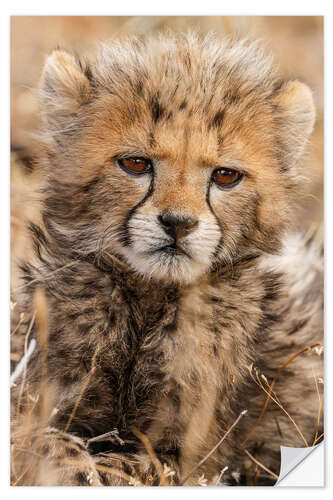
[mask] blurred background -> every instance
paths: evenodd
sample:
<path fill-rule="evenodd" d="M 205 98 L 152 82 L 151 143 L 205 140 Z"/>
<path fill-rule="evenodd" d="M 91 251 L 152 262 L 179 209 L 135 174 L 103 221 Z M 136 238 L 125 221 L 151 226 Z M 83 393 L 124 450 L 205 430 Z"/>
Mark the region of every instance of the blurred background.
<path fill-rule="evenodd" d="M 39 127 L 37 94 L 36 89 L 46 56 L 55 48 L 60 47 L 82 54 L 93 54 L 96 49 L 96 42 L 115 38 L 125 34 L 142 34 L 169 29 L 176 31 L 185 31 L 191 29 L 204 34 L 213 31 L 218 37 L 231 36 L 238 38 L 261 39 L 263 47 L 274 55 L 282 76 L 292 79 L 299 79 L 307 83 L 313 91 L 317 112 L 316 126 L 304 162 L 304 168 L 311 177 L 307 193 L 300 202 L 301 208 L 298 217 L 299 225 L 306 230 L 312 225 L 322 221 L 323 171 L 323 17 L 281 16 L 231 16 L 197 17 L 169 16 L 97 17 L 20 16 L 11 18 L 11 180 L 12 228 L 11 235 L 13 263 L 19 257 L 29 251 L 29 244 L 24 229 L 26 217 L 33 219 L 38 216 L 38 198 L 36 194 L 41 181 L 38 169 L 34 168 L 34 159 L 38 152 L 38 142 L 32 137 Z M 12 275 L 14 282 L 16 275 L 14 263 L 12 266 Z"/>

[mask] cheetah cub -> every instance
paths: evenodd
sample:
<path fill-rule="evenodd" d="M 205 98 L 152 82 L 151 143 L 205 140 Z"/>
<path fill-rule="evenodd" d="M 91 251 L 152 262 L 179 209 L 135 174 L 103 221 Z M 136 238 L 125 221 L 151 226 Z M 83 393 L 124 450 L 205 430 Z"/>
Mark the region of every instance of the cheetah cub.
<path fill-rule="evenodd" d="M 256 469 L 260 484 L 273 484 L 280 468 L 280 445 L 302 447 L 317 442 L 321 434 L 320 394 L 322 323 L 322 258 L 314 238 L 292 234 L 291 227 L 303 179 L 301 156 L 314 124 L 315 114 L 310 88 L 297 81 L 282 81 L 275 72 L 271 61 L 254 43 L 218 41 L 212 37 L 167 35 L 114 42 L 101 48 L 96 59 L 88 62 L 58 49 L 48 57 L 41 77 L 40 100 L 44 129 L 41 139 L 40 165 L 44 173 L 41 224 L 31 224 L 36 258 L 22 265 L 22 284 L 16 299 L 31 321 L 21 325 L 37 343 L 21 381 L 13 389 L 14 406 L 37 415 L 43 413 L 40 385 L 56 387 L 55 400 L 45 429 L 35 429 L 39 464 L 52 464 L 52 484 L 128 484 L 127 477 L 164 485 L 165 477 L 148 455 L 146 438 L 172 484 L 198 484 L 199 476 L 214 485 L 224 467 L 229 466 L 223 480 L 250 484 L 255 468 L 249 454 L 266 467 Z M 34 316 L 35 290 L 43 291 L 47 305 L 47 339 L 42 342 Z M 22 484 L 41 484 L 30 474 L 30 480 L 21 479 Z M 14 435 L 20 432 L 13 412 Z M 76 466 L 65 466 L 69 458 Z"/>

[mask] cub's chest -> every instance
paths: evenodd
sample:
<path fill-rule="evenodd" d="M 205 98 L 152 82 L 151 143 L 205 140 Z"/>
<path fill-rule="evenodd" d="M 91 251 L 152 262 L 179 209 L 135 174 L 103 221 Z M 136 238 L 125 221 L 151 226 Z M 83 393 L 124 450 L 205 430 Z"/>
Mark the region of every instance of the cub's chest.
<path fill-rule="evenodd" d="M 216 340 L 216 325 L 214 325 L 214 304 L 207 303 L 205 296 L 198 288 L 187 290 L 180 296 L 178 304 L 176 328 L 168 333 L 163 340 L 163 349 L 166 362 L 166 370 L 171 378 L 176 379 L 179 384 L 185 386 L 200 378 L 209 379 L 213 380 L 216 376 L 217 366 L 218 362 L 216 356 L 215 348 Z"/>
<path fill-rule="evenodd" d="M 245 287 L 237 287 L 228 282 L 222 282 L 217 286 L 213 286 L 207 282 L 196 287 L 187 288 L 181 296 L 179 301 L 177 319 L 177 328 L 172 337 L 165 338 L 165 350 L 168 361 L 167 368 L 180 384 L 195 380 L 200 381 L 201 385 L 209 384 L 218 387 L 223 390 L 234 385 L 244 377 L 244 368 L 252 362 L 252 345 L 256 330 L 261 318 L 261 307 L 255 293 L 251 295 Z"/>

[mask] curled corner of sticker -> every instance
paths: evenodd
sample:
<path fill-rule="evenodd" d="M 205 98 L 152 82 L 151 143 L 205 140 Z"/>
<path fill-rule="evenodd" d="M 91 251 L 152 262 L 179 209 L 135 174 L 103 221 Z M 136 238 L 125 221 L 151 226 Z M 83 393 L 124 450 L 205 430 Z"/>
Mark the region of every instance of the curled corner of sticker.
<path fill-rule="evenodd" d="M 281 464 L 279 477 L 275 485 L 276 486 L 312 486 L 319 487 L 324 486 L 324 446 L 323 442 L 315 446 L 304 448 L 299 448 L 280 446 L 281 456 Z"/>

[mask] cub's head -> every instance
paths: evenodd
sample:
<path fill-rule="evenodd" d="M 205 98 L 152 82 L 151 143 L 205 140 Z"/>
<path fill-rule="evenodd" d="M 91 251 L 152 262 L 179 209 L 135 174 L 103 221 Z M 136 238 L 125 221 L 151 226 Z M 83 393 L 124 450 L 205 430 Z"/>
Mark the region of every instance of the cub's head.
<path fill-rule="evenodd" d="M 216 264 L 230 263 L 253 252 L 273 252 L 278 251 L 282 234 L 292 215 L 289 207 L 296 197 L 301 176 L 297 163 L 313 127 L 314 109 L 310 90 L 303 83 L 282 81 L 274 74 L 270 60 L 254 44 L 219 42 L 211 38 L 200 40 L 193 36 L 180 36 L 118 42 L 101 48 L 99 55 L 92 63 L 82 62 L 64 51 L 56 51 L 47 59 L 41 82 L 41 105 L 45 128 L 46 190 L 44 223 L 60 250 L 79 256 L 93 256 L 97 259 L 110 254 L 122 256 L 133 269 L 145 276 L 170 281 L 188 283 L 213 269 Z"/>

